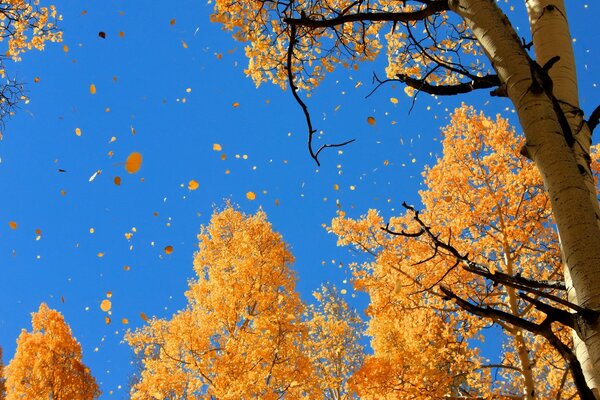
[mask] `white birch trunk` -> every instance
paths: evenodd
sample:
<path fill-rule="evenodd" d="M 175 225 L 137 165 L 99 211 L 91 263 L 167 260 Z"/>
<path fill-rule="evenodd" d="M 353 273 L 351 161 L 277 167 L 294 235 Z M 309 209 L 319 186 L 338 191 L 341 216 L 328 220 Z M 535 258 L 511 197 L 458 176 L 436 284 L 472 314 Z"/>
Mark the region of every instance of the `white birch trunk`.
<path fill-rule="evenodd" d="M 526 138 L 528 152 L 541 173 L 552 204 L 553 214 L 559 233 L 563 249 L 563 254 L 580 306 L 600 311 L 600 229 L 596 216 L 598 205 L 595 196 L 590 196 L 591 190 L 586 175 L 581 173 L 578 164 L 589 150 L 589 143 L 585 144 L 585 127 L 577 138 L 579 143 L 572 148 L 568 146 L 551 99 L 544 93 L 536 94 L 531 90 L 532 74 L 529 59 L 509 21 L 493 1 L 485 0 L 449 0 L 451 9 L 463 18 L 475 35 L 507 90 L 508 96 L 514 105 Z M 543 34 L 534 30 L 534 38 L 538 41 L 540 48 L 536 49 L 547 57 L 560 56 L 564 66 L 555 65 L 557 74 L 555 83 L 557 96 L 567 96 L 577 104 L 577 92 L 572 51 L 564 9 L 547 7 L 543 3 L 541 11 L 550 15 L 548 27 L 543 27 L 541 19 L 535 21 L 534 28 L 544 30 Z M 583 321 L 579 325 L 578 334 L 585 344 L 594 371 L 600 371 L 600 322 L 587 323 Z M 529 0 L 532 12 L 543 0 Z M 545 41 L 543 36 L 554 32 L 554 42 Z M 562 12 L 564 30 L 557 22 Z"/>
<path fill-rule="evenodd" d="M 549 73 L 553 83 L 553 93 L 558 100 L 577 141 L 573 149 L 578 165 L 585 167 L 584 179 L 592 201 L 596 206 L 596 216 L 600 215 L 600 208 L 596 200 L 596 190 L 594 180 L 585 157 L 589 154 L 591 142 L 591 133 L 588 128 L 583 122 L 583 115 L 579 108 L 578 89 L 575 64 L 566 11 L 563 0 L 527 0 L 526 2 L 535 54 L 538 63 L 543 64 L 556 55 L 561 57 L 558 63 L 550 69 Z M 593 366 L 584 343 L 575 332 L 573 336 L 574 351 L 581 364 L 588 385 L 594 392 L 596 398 L 600 398 L 600 376 Z M 568 300 L 579 305 L 577 292 L 573 286 L 568 267 L 565 270 L 565 281 L 568 291 Z"/>

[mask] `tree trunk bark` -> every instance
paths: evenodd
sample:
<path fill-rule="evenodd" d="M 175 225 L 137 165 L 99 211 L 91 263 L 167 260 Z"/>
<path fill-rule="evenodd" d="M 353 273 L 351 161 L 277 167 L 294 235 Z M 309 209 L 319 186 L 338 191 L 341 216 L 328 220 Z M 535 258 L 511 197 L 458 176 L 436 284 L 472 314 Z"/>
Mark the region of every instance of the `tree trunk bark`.
<path fill-rule="evenodd" d="M 591 142 L 591 132 L 583 120 L 583 114 L 579 107 L 578 88 L 575 63 L 566 11 L 563 0 L 526 0 L 532 38 L 537 62 L 542 65 L 556 55 L 560 56 L 559 62 L 548 71 L 553 83 L 553 93 L 558 101 L 563 112 L 576 139 L 573 149 L 577 163 L 584 168 L 583 177 L 589 192 L 590 199 L 595 206 L 596 220 L 600 224 L 600 207 L 596 199 L 596 189 L 594 179 L 589 167 L 588 159 Z M 597 399 L 600 399 L 600 376 L 593 366 L 585 344 L 575 332 L 573 338 L 574 351 L 580 363 L 588 385 L 593 391 Z M 564 273 L 568 294 L 568 300 L 575 304 L 579 304 L 577 292 L 573 286 L 568 267 L 565 265 Z"/>
<path fill-rule="evenodd" d="M 478 40 L 506 88 L 508 96 L 514 105 L 524 133 L 528 152 L 541 174 L 552 205 L 554 219 L 560 236 L 565 261 L 580 305 L 593 310 L 600 310 L 600 229 L 597 218 L 598 203 L 589 186 L 585 161 L 589 148 L 585 134 L 585 123 L 581 133 L 572 128 L 576 141 L 571 147 L 567 142 L 556 107 L 557 101 L 548 92 L 554 93 L 554 88 L 545 87 L 543 91 L 534 90 L 533 72 L 535 67 L 510 23 L 494 1 L 484 0 L 449 0 L 450 8 L 464 19 Z M 529 0 L 529 8 L 533 10 L 542 5 L 541 11 L 552 17 L 551 24 L 544 28 L 544 34 L 534 31 L 534 38 L 539 41 L 539 51 L 548 56 L 560 56 L 559 62 L 550 69 L 551 76 L 564 69 L 560 79 L 555 82 L 557 96 L 566 96 L 567 87 L 575 85 L 575 93 L 568 93 L 568 99 L 577 98 L 575 72 L 568 28 L 562 30 L 556 20 L 562 15 L 566 25 L 565 9 L 553 4 L 543 4 L 544 0 Z M 595 371 L 600 371 L 600 321 L 580 321 L 577 333 L 584 343 Z M 553 43 L 545 42 L 543 35 L 554 33 Z M 533 27 L 541 29 L 542 18 L 538 16 Z"/>

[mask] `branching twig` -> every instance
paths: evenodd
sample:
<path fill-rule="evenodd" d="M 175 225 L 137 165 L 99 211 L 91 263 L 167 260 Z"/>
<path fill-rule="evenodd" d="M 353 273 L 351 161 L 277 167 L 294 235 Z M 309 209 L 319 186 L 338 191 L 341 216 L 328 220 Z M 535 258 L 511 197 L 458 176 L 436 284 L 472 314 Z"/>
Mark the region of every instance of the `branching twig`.
<path fill-rule="evenodd" d="M 302 109 L 306 120 L 308 131 L 308 148 L 310 156 L 314 159 L 318 166 L 321 166 L 318 157 L 319 153 L 326 148 L 333 147 L 340 147 L 355 141 L 355 138 L 342 143 L 336 144 L 324 144 L 315 152 L 313 149 L 313 138 L 316 131 L 313 127 L 309 111 L 307 106 L 297 93 L 298 88 L 294 83 L 294 78 L 292 69 L 294 45 L 296 44 L 296 24 L 290 24 L 290 34 L 289 45 L 287 55 L 287 72 L 289 84 L 293 95 L 295 99 Z"/>
<path fill-rule="evenodd" d="M 595 396 L 587 384 L 580 364 L 572 350 L 557 337 L 552 330 L 551 324 L 555 320 L 549 315 L 540 325 L 506 312 L 488 307 L 477 306 L 459 297 L 446 287 L 440 286 L 440 290 L 449 300 L 453 300 L 460 308 L 474 315 L 498 321 L 503 321 L 528 331 L 535 335 L 539 335 L 547 339 L 552 346 L 559 352 L 569 365 L 573 379 L 579 395 L 582 400 L 594 400 Z"/>

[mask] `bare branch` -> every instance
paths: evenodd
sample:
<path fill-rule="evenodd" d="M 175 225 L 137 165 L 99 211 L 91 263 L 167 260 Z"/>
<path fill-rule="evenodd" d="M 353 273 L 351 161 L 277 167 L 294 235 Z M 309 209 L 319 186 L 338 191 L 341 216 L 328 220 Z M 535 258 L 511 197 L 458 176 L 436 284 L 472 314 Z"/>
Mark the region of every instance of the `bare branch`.
<path fill-rule="evenodd" d="M 592 113 L 589 118 L 587 123 L 589 127 L 590 131 L 594 132 L 593 131 L 599 123 L 600 121 L 600 106 L 597 106 Z"/>
<path fill-rule="evenodd" d="M 312 19 L 303 15 L 301 18 L 284 18 L 284 22 L 293 26 L 300 26 L 308 28 L 324 28 L 333 27 L 347 23 L 360 22 L 410 22 L 423 20 L 430 16 L 440 12 L 449 10 L 449 6 L 447 0 L 435 0 L 428 3 L 427 7 L 417 11 L 405 12 L 361 12 L 350 14 L 345 14 L 329 19 Z"/>
<path fill-rule="evenodd" d="M 528 331 L 536 335 L 539 335 L 547 339 L 550 344 L 557 350 L 569 365 L 573 379 L 579 395 L 582 400 L 595 400 L 595 396 L 589 387 L 588 387 L 579 362 L 571 349 L 558 338 L 553 332 L 551 328 L 551 322 L 547 319 L 538 325 L 534 323 L 508 313 L 488 307 L 482 307 L 471 303 L 459 297 L 446 287 L 440 286 L 440 290 L 448 299 L 452 300 L 462 309 L 474 315 L 498 321 L 503 321 Z"/>
<path fill-rule="evenodd" d="M 521 286 L 525 286 L 533 288 L 541 288 L 562 290 L 566 290 L 564 283 L 565 282 L 544 280 L 535 280 L 520 276 L 514 276 L 503 273 L 499 271 L 495 271 L 493 274 L 486 268 L 475 263 L 463 267 L 468 271 L 484 277 L 498 283 L 506 284 L 510 283 Z"/>
<path fill-rule="evenodd" d="M 314 159 L 318 166 L 321 166 L 318 157 L 319 153 L 326 148 L 333 147 L 340 147 L 355 141 L 355 138 L 342 143 L 336 144 L 328 144 L 322 145 L 315 153 L 313 149 L 313 138 L 316 131 L 313 127 L 309 111 L 307 106 L 297 93 L 298 88 L 294 83 L 294 78 L 292 70 L 292 63 L 294 47 L 296 43 L 296 26 L 290 23 L 290 34 L 289 45 L 287 55 L 287 69 L 288 79 L 292 94 L 303 111 L 306 120 L 308 131 L 308 147 L 310 155 Z"/>
<path fill-rule="evenodd" d="M 479 89 L 485 89 L 494 88 L 500 86 L 500 81 L 497 75 L 488 75 L 480 78 L 476 78 L 469 82 L 452 85 L 432 85 L 424 79 L 418 79 L 410 77 L 404 74 L 397 74 L 398 80 L 408 86 L 420 91 L 430 94 L 447 96 L 467 93 Z"/>

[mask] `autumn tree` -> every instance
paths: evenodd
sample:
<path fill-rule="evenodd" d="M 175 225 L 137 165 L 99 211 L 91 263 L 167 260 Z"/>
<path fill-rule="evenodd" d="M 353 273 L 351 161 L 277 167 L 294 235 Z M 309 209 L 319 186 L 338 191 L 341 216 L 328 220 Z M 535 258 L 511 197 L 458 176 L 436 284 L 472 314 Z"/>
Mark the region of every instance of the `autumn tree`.
<path fill-rule="evenodd" d="M 72 332 L 60 312 L 51 309 L 43 302 L 37 312 L 32 313 L 32 332 L 23 330 L 17 340 L 17 347 L 15 355 L 6 368 L 5 373 L 6 380 L 7 400 L 28 399 L 42 399 L 65 400 L 78 399 L 85 400 L 98 398 L 100 394 L 98 386 L 89 369 L 83 364 L 81 346 L 72 336 Z"/>
<path fill-rule="evenodd" d="M 570 398 L 578 389 L 582 398 L 589 395 L 581 367 L 570 349 L 571 314 L 565 310 L 565 297 L 559 241 L 553 229 L 549 200 L 537 169 L 519 154 L 523 141 L 503 118 L 497 117 L 495 121 L 464 106 L 455 111 L 450 124 L 443 129 L 443 156 L 424 172 L 426 189 L 420 192 L 424 209 L 418 213 L 410 206 L 406 214 L 386 221 L 374 209 L 357 221 L 342 215 L 333 221 L 331 229 L 339 238 L 339 244 L 353 246 L 372 255 L 374 260 L 354 267 L 355 286 L 370 295 L 368 334 L 373 337 L 372 345 L 374 352 L 354 379 L 360 393 L 369 398 L 383 398 L 400 394 L 398 398 L 521 398 L 525 399 Z M 469 345 L 489 323 L 496 323 L 503 329 L 505 336 L 501 363 L 484 362 Z M 447 374 L 429 370 L 438 363 L 448 366 L 439 370 Z M 501 381 L 493 381 L 487 371 L 503 377 Z"/>
<path fill-rule="evenodd" d="M 481 89 L 492 89 L 492 96 L 505 97 L 514 105 L 524 137 L 523 155 L 532 159 L 541 175 L 552 206 L 553 220 L 558 229 L 571 300 L 590 310 L 600 311 L 600 214 L 593 177 L 589 168 L 591 135 L 600 118 L 600 108 L 596 108 L 587 119 L 579 104 L 575 63 L 564 0 L 527 0 L 524 12 L 529 21 L 531 37 L 526 40 L 517 34 L 509 18 L 495 1 L 483 0 L 338 1 L 334 0 L 296 1 L 278 1 L 244 0 L 236 2 L 216 0 L 213 19 L 233 31 L 235 39 L 249 43 L 245 51 L 250 61 L 246 72 L 258 83 L 271 81 L 283 87 L 288 86 L 304 112 L 308 127 L 308 145 L 310 154 L 317 162 L 320 151 L 335 144 L 326 144 L 314 149 L 315 132 L 308 109 L 297 90 L 315 88 L 326 74 L 339 65 L 347 66 L 374 59 L 384 48 L 388 59 L 387 78 L 405 84 L 409 91 L 441 95 L 455 95 Z M 600 374 L 600 319 L 587 317 L 577 327 L 577 334 L 584 344 L 577 353 L 585 367 L 589 382 Z"/>
<path fill-rule="evenodd" d="M 326 284 L 312 294 L 318 302 L 307 307 L 306 324 L 308 328 L 308 337 L 304 345 L 305 351 L 311 360 L 313 366 L 317 388 L 322 395 L 318 398 L 341 400 L 355 398 L 354 390 L 349 386 L 349 380 L 362 364 L 364 357 L 364 349 L 360 342 L 363 336 L 364 324 L 360 316 L 356 310 L 350 308 L 339 291 L 334 285 Z"/>
<path fill-rule="evenodd" d="M 191 281 L 187 292 L 188 306 L 168 320 L 154 318 L 144 327 L 127 335 L 127 341 L 143 359 L 143 367 L 139 382 L 134 385 L 131 395 L 133 399 L 162 398 L 177 399 L 206 398 L 231 399 L 254 398 L 267 399 L 313 397 L 315 386 L 311 380 L 312 370 L 310 359 L 303 351 L 302 345 L 308 337 L 308 331 L 302 320 L 304 306 L 295 290 L 295 275 L 291 267 L 293 257 L 280 235 L 273 231 L 263 211 L 249 217 L 227 206 L 223 211 L 214 213 L 208 226 L 204 227 L 199 235 L 199 251 L 195 254 L 194 267 L 197 278 Z"/>
<path fill-rule="evenodd" d="M 0 122 L 4 121 L 6 117 L 12 114 L 17 103 L 24 99 L 23 85 L 7 74 L 6 67 L 6 61 L 20 61 L 23 53 L 31 49 L 43 50 L 46 42 L 58 42 L 62 40 L 62 32 L 58 31 L 56 23 L 61 18 L 56 9 L 53 5 L 45 7 L 39 5 L 39 1 L 25 0 L 10 0 L 0 3 L 0 42 L 5 46 L 0 57 L 0 76 L 4 81 L 0 87 Z"/>

